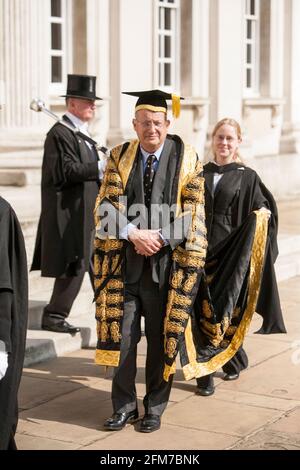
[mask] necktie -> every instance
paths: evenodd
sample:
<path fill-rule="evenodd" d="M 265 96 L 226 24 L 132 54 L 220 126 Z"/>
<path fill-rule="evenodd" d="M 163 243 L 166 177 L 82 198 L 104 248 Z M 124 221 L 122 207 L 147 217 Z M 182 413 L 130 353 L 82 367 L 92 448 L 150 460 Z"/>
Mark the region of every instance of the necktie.
<path fill-rule="evenodd" d="M 144 174 L 144 178 L 143 182 L 144 186 L 144 196 L 145 204 L 148 209 L 150 208 L 151 194 L 154 177 L 155 173 L 154 174 L 153 164 L 156 159 L 156 155 L 149 155 L 146 162 L 146 166 Z"/>

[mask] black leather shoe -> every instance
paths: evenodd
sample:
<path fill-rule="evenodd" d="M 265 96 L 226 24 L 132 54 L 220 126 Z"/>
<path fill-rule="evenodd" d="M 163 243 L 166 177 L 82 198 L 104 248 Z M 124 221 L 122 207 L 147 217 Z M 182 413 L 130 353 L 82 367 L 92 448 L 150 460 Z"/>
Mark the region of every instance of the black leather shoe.
<path fill-rule="evenodd" d="M 104 426 L 105 430 L 116 431 L 122 430 L 125 426 L 127 423 L 131 423 L 138 419 L 138 410 L 136 409 L 132 411 L 127 413 L 125 412 L 119 412 L 115 413 L 109 418 L 104 422 Z"/>
<path fill-rule="evenodd" d="M 223 378 L 223 380 L 228 381 L 237 380 L 239 377 L 239 373 L 233 373 L 229 374 L 225 374 Z"/>
<path fill-rule="evenodd" d="M 197 387 L 195 393 L 198 395 L 205 396 L 209 396 L 213 394 L 215 390 L 214 387 Z"/>
<path fill-rule="evenodd" d="M 64 320 L 60 322 L 46 324 L 42 324 L 42 329 L 44 330 L 62 333 L 67 333 L 74 334 L 81 331 L 81 329 L 70 324 L 66 321 Z"/>
<path fill-rule="evenodd" d="M 161 423 L 160 416 L 152 414 L 145 414 L 141 422 L 140 429 L 140 431 L 146 433 L 150 433 L 160 429 Z"/>

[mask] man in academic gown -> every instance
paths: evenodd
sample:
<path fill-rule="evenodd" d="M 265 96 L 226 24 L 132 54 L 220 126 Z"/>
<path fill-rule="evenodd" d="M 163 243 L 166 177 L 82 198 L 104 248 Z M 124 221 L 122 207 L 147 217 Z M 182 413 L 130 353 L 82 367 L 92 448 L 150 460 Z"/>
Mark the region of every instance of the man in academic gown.
<path fill-rule="evenodd" d="M 12 450 L 16 449 L 14 438 L 18 419 L 17 395 L 21 377 L 24 357 L 28 310 L 28 293 L 27 264 L 24 241 L 20 226 L 15 213 L 8 203 L 0 196 L 0 318 L 0 450 Z"/>
<path fill-rule="evenodd" d="M 179 106 L 179 97 L 157 90 L 127 93 L 139 97 L 136 104 L 133 125 L 138 138 L 125 143 L 112 149 L 96 206 L 95 281 L 96 314 L 98 338 L 96 360 L 98 364 L 115 367 L 112 388 L 113 415 L 105 421 L 104 428 L 110 431 L 119 431 L 138 417 L 137 398 L 135 383 L 137 368 L 137 345 L 141 336 L 141 314 L 145 319 L 145 334 L 147 341 L 146 374 L 146 393 L 143 401 L 145 412 L 139 431 L 147 433 L 159 430 L 161 423 L 161 416 L 168 402 L 174 370 L 165 364 L 164 344 L 170 361 L 178 347 L 178 337 L 189 317 L 204 263 L 206 248 L 204 213 L 204 181 L 201 175 L 202 166 L 194 149 L 182 141 L 179 136 L 168 134 L 169 124 L 166 99 L 172 99 L 174 112 Z M 127 197 L 127 204 L 124 208 L 124 201 Z M 190 210 L 185 212 L 185 204 Z M 183 224 L 186 219 L 186 231 Z"/>

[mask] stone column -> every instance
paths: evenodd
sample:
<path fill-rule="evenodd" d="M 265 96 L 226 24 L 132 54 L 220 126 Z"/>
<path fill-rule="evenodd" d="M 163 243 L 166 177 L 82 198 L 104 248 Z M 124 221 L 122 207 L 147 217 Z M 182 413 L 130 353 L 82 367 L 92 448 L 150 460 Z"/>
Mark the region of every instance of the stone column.
<path fill-rule="evenodd" d="M 43 117 L 29 109 L 29 105 L 33 97 L 38 96 L 43 98 L 48 96 L 49 75 L 47 71 L 49 67 L 49 58 L 46 54 L 49 50 L 49 6 L 48 2 L 37 0 L 0 0 L 0 29 L 1 33 L 0 52 L 0 80 L 5 100 L 5 105 L 0 114 L 0 138 L 2 147 L 14 146 L 19 141 L 33 141 L 44 132 L 47 120 Z"/>
<path fill-rule="evenodd" d="M 201 96 L 207 98 L 209 95 L 209 55 L 210 51 L 209 42 L 209 0 L 193 0 L 192 5 L 192 96 Z"/>
<path fill-rule="evenodd" d="M 245 98 L 243 104 L 243 110 L 244 124 L 247 128 L 249 132 L 249 137 L 252 143 L 252 152 L 254 156 L 269 155 L 278 155 L 282 125 L 282 117 L 284 101 L 283 96 L 283 49 L 284 27 L 284 0 L 261 0 L 260 5 L 260 68 L 259 73 L 260 77 L 259 90 L 259 95 Z"/>
<path fill-rule="evenodd" d="M 106 138 L 109 127 L 109 109 L 111 104 L 109 87 L 110 83 L 109 40 L 109 0 L 86 0 L 86 16 L 87 20 L 86 29 L 86 74 L 97 75 L 97 95 L 104 99 L 97 102 L 97 109 L 96 118 L 91 125 L 91 131 L 95 139 L 104 146 L 106 143 Z"/>
<path fill-rule="evenodd" d="M 232 0 L 210 0 L 209 4 L 210 8 L 210 94 L 211 101 L 210 112 L 210 123 L 214 124 L 219 120 L 227 116 L 233 117 L 239 122 L 241 119 L 241 115 L 243 91 L 243 50 L 244 46 L 243 35 L 243 2 Z"/>
<path fill-rule="evenodd" d="M 300 54 L 300 30 L 299 26 L 300 18 L 300 2 L 296 0 L 285 0 L 285 46 L 284 69 L 284 95 L 286 98 L 286 104 L 284 110 L 284 116 L 283 133 L 281 141 L 281 153 L 300 153 L 300 64 L 299 60 Z"/>
<path fill-rule="evenodd" d="M 134 108 L 135 102 L 133 97 L 126 96 L 121 94 L 122 91 L 129 91 L 151 89 L 153 85 L 153 16 L 154 8 L 152 0 L 132 0 L 128 1 L 120 0 L 109 0 L 110 14 L 110 32 L 109 36 L 110 56 L 110 95 L 111 99 L 110 106 L 110 127 L 108 135 L 108 144 L 111 145 L 117 144 L 134 135 L 132 129 L 131 122 L 134 112 Z"/>
<path fill-rule="evenodd" d="M 89 14 L 93 14 L 92 20 L 95 20 L 94 12 L 91 3 L 86 0 L 77 0 L 72 3 L 72 32 L 71 36 L 72 40 L 73 60 L 72 69 L 70 72 L 77 74 L 89 74 L 87 64 L 88 57 L 87 34 L 88 28 L 87 24 L 92 22 L 88 17 Z"/>
<path fill-rule="evenodd" d="M 207 134 L 209 111 L 209 55 L 210 51 L 209 42 L 209 0 L 200 0 L 202 1 L 193 0 L 192 27 L 193 34 L 192 43 L 192 97 L 202 97 L 202 105 L 195 108 L 194 113 L 194 129 L 198 136 L 196 147 L 199 151 L 199 155 L 205 159 L 205 147 Z"/>
<path fill-rule="evenodd" d="M 186 98 L 181 103 L 182 112 L 180 118 L 173 121 L 171 133 L 177 133 L 187 142 L 193 145 L 201 158 L 204 154 L 204 149 L 208 124 L 209 88 L 209 0 L 193 0 L 189 2 L 181 2 L 181 82 L 180 86 L 181 94 Z"/>
<path fill-rule="evenodd" d="M 284 0 L 271 0 L 270 23 L 270 96 L 276 98 L 283 98 L 283 69 L 284 47 L 284 22 L 285 4 Z"/>

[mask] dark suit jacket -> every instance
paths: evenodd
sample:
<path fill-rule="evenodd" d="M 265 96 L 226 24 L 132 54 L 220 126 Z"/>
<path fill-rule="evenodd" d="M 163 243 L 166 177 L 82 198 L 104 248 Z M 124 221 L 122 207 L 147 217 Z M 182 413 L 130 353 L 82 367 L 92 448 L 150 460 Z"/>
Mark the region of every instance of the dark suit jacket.
<path fill-rule="evenodd" d="M 42 169 L 42 207 L 37 236 L 33 261 L 31 270 L 41 270 L 43 276 L 52 277 L 58 277 L 66 275 L 75 275 L 84 260 L 87 270 L 89 263 L 91 232 L 94 227 L 94 221 L 93 214 L 95 203 L 99 188 L 98 181 L 98 166 L 96 152 L 91 151 L 83 140 L 63 125 L 56 123 L 46 136 Z M 63 117 L 70 124 L 68 117 Z"/>

